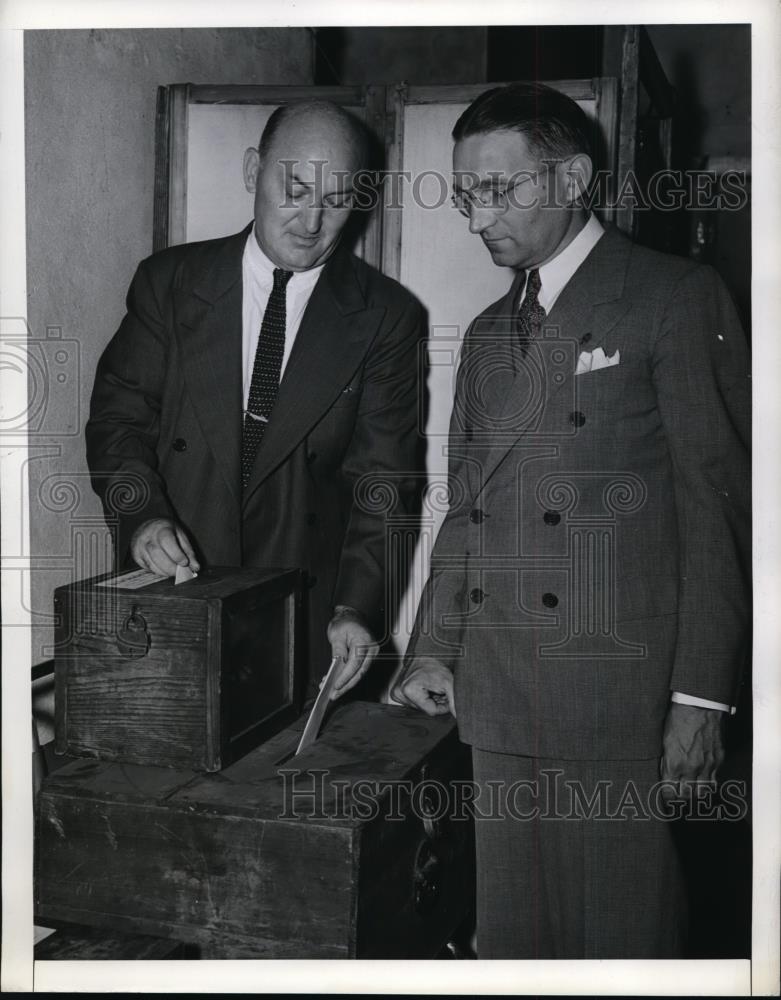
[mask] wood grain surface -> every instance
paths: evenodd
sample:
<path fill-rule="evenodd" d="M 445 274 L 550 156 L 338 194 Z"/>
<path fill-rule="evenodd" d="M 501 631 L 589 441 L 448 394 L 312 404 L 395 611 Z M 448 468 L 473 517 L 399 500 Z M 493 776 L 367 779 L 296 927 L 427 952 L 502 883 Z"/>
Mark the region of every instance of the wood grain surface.
<path fill-rule="evenodd" d="M 427 829 L 413 798 L 421 784 L 468 778 L 468 754 L 450 717 L 431 719 L 408 709 L 355 701 L 335 708 L 319 739 L 298 757 L 290 758 L 305 718 L 217 774 L 85 760 L 73 761 L 46 780 L 38 799 L 36 867 L 36 911 L 40 916 L 196 943 L 203 957 L 434 957 L 471 907 L 473 888 L 471 823 L 442 820 Z M 420 860 L 426 863 L 429 879 L 421 899 Z"/>
<path fill-rule="evenodd" d="M 107 760 L 214 771 L 252 748 L 297 716 L 302 705 L 298 675 L 301 582 L 297 571 L 214 568 L 177 588 L 169 578 L 136 590 L 100 586 L 105 576 L 59 588 L 56 592 L 55 719 L 56 752 L 63 754 L 90 756 Z M 130 655 L 124 638 L 142 636 L 141 656 Z"/>

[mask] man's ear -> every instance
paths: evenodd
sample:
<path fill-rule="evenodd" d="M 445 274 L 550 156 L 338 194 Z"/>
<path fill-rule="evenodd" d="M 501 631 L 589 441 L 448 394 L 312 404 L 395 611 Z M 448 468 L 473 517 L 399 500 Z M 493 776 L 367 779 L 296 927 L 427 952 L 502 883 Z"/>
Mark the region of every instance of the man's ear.
<path fill-rule="evenodd" d="M 257 148 L 251 147 L 244 152 L 243 167 L 243 176 L 246 190 L 251 193 L 255 193 L 257 182 L 257 177 L 259 169 L 259 153 Z"/>
<path fill-rule="evenodd" d="M 568 160 L 563 162 L 564 174 L 562 188 L 564 192 L 567 205 L 572 205 L 586 194 L 593 175 L 593 165 L 590 157 L 585 152 L 574 156 Z"/>

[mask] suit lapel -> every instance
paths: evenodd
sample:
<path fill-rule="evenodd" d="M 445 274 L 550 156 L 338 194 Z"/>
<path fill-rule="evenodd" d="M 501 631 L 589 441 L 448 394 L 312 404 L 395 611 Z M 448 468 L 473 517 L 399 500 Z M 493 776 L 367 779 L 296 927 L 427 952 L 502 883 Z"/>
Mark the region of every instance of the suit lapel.
<path fill-rule="evenodd" d="M 242 401 L 242 259 L 249 228 L 218 245 L 214 256 L 195 277 L 191 289 L 176 289 L 174 293 L 175 327 L 180 340 L 182 363 L 197 418 L 223 477 L 237 501 L 240 497 L 240 454 Z"/>
<path fill-rule="evenodd" d="M 610 333 L 630 307 L 631 302 L 623 296 L 626 273 L 633 245 L 615 229 L 609 228 L 560 294 L 547 321 L 561 339 L 571 342 L 575 364 L 569 368 L 561 382 L 547 388 L 550 394 L 557 393 L 571 384 L 576 375 L 577 359 L 581 351 L 593 351 L 600 347 L 612 354 L 608 342 Z"/>
<path fill-rule="evenodd" d="M 367 309 L 364 294 L 351 256 L 347 250 L 339 248 L 327 263 L 313 291 L 304 313 L 282 381 L 271 419 L 258 452 L 244 497 L 245 504 L 266 477 L 286 459 L 312 427 L 335 402 L 358 367 L 386 312 L 384 307 Z"/>
<path fill-rule="evenodd" d="M 575 373 L 579 353 L 584 350 L 592 351 L 606 344 L 610 333 L 630 307 L 630 302 L 623 296 L 626 272 L 632 248 L 631 242 L 614 229 L 609 228 L 560 294 L 544 324 L 546 334 L 563 342 L 569 362 L 559 382 L 546 378 L 542 351 L 537 352 L 543 374 L 543 406 L 576 378 Z M 510 451 L 531 429 L 525 425 L 515 434 L 507 430 L 487 449 L 482 466 L 482 489 Z M 508 389 L 495 426 L 507 426 L 513 413 L 524 412 L 523 400 L 519 399 L 519 391 L 529 392 L 529 378 L 519 375 Z M 509 296 L 504 301 L 509 310 L 514 310 L 515 302 Z"/>
<path fill-rule="evenodd" d="M 507 407 L 509 397 L 513 394 L 516 379 L 513 369 L 512 355 L 516 336 L 514 318 L 518 297 L 526 275 L 521 271 L 516 275 L 507 292 L 492 311 L 475 322 L 468 339 L 468 359 L 464 357 L 465 377 L 461 383 L 458 402 L 462 412 L 460 422 L 473 444 L 462 443 L 458 445 L 468 459 L 465 464 L 470 492 L 475 494 L 480 491 L 487 454 L 492 446 L 491 432 L 501 425 L 501 418 Z"/>

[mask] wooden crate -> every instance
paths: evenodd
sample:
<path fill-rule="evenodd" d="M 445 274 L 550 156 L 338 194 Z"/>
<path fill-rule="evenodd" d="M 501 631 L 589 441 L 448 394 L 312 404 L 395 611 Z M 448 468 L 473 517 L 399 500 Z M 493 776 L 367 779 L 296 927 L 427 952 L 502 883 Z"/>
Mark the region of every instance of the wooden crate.
<path fill-rule="evenodd" d="M 149 936 L 117 933 L 94 927 L 60 924 L 53 933 L 34 946 L 34 961 L 100 961 L 132 960 L 137 961 L 191 959 L 199 959 L 197 947 L 168 939 L 154 938 Z"/>
<path fill-rule="evenodd" d="M 55 744 L 57 753 L 137 763 L 215 771 L 243 755 L 299 716 L 302 707 L 301 616 L 301 574 L 297 571 L 214 568 L 177 587 L 170 578 L 135 589 L 126 589 L 127 579 L 109 574 L 58 588 L 55 593 Z"/>
<path fill-rule="evenodd" d="M 355 702 L 336 707 L 319 739 L 296 758 L 292 756 L 304 723 L 304 718 L 218 775 L 83 760 L 71 762 L 45 781 L 38 800 L 36 848 L 36 912 L 41 920 L 65 920 L 123 931 L 171 938 L 199 945 L 202 958 L 434 958 L 472 908 L 474 855 L 471 817 L 459 808 L 455 781 L 470 779 L 469 749 L 459 742 L 452 717 L 433 717 L 395 706 Z"/>

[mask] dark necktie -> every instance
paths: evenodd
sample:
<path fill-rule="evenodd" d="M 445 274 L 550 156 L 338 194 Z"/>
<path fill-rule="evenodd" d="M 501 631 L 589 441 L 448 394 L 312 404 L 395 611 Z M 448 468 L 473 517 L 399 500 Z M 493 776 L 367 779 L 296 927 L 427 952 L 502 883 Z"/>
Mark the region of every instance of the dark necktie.
<path fill-rule="evenodd" d="M 538 296 L 541 286 L 539 270 L 535 268 L 528 272 L 524 298 L 517 315 L 516 324 L 522 355 L 526 354 L 533 339 L 539 336 L 543 322 L 546 317 L 546 312 L 539 302 Z"/>
<path fill-rule="evenodd" d="M 286 314 L 286 286 L 293 272 L 275 268 L 273 275 L 273 288 L 269 297 L 262 323 L 254 360 L 246 412 L 244 418 L 242 441 L 242 486 L 246 489 L 257 451 L 260 445 L 278 393 L 285 342 Z"/>

